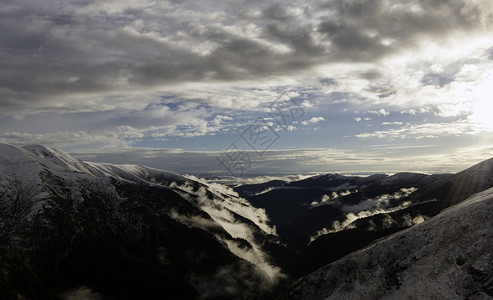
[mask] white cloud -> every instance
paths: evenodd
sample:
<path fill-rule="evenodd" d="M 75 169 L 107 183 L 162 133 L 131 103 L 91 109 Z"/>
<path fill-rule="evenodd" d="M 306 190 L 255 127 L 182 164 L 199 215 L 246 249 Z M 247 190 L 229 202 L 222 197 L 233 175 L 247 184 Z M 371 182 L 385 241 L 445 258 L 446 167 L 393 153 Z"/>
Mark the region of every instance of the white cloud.
<path fill-rule="evenodd" d="M 472 109 L 472 105 L 469 103 L 463 103 L 449 104 L 445 103 L 437 106 L 438 111 L 437 115 L 441 117 L 454 117 L 464 115 L 468 115 L 470 114 Z"/>
<path fill-rule="evenodd" d="M 314 175 L 310 175 L 296 174 L 298 175 L 274 176 L 264 176 L 242 177 L 227 177 L 213 178 L 206 181 L 210 182 L 217 182 L 225 185 L 232 186 L 237 186 L 251 184 L 255 184 L 264 183 L 273 180 L 280 180 L 284 181 L 288 183 L 294 181 L 302 180 Z"/>
<path fill-rule="evenodd" d="M 430 113 L 433 111 L 432 107 L 428 106 L 424 107 L 416 108 L 414 108 L 403 110 L 399 113 L 404 114 L 409 114 L 413 115 L 420 114 Z"/>
<path fill-rule="evenodd" d="M 216 1 L 142 1 L 70 2 L 63 5 L 50 0 L 43 2 L 9 0 L 0 19 L 2 38 L 9 42 L 0 51 L 0 81 L 4 83 L 0 89 L 0 138 L 19 144 L 35 142 L 72 149 L 82 148 L 129 147 L 142 140 L 152 146 L 185 138 L 192 149 L 202 148 L 203 136 L 211 137 L 211 144 L 223 142 L 221 138 L 238 130 L 263 113 L 281 96 L 296 100 L 311 116 L 315 113 L 325 116 L 300 121 L 303 125 L 318 124 L 305 136 L 309 147 L 317 146 L 323 140 L 331 140 L 330 147 L 338 148 L 350 140 L 343 136 L 378 137 L 394 141 L 412 141 L 416 138 L 435 138 L 438 146 L 444 137 L 478 135 L 493 131 L 488 97 L 491 93 L 492 6 L 489 1 L 450 1 L 449 5 L 438 9 L 436 1 L 401 3 L 382 1 L 374 4 L 333 1 L 306 3 L 288 1 L 280 5 L 267 2 L 237 1 L 220 3 Z M 348 120 L 365 121 L 366 127 L 377 128 L 376 117 L 394 117 L 392 112 L 401 112 L 401 119 L 412 118 L 412 121 L 394 119 L 382 125 L 403 125 L 396 129 L 355 133 L 356 125 L 337 127 Z M 283 147 L 298 147 L 300 129 L 291 131 L 283 137 Z M 320 136 L 344 127 L 340 135 Z M 396 18 L 402 21 L 398 26 L 389 26 Z M 348 111 L 360 111 L 354 117 Z M 358 148 L 361 142 L 347 146 Z M 439 118 L 461 119 L 456 122 Z M 364 114 L 373 114 L 373 120 Z"/>
<path fill-rule="evenodd" d="M 336 232 L 347 229 L 355 228 L 354 221 L 359 219 L 368 217 L 379 214 L 385 214 L 401 210 L 411 205 L 411 201 L 404 201 L 393 207 L 390 202 L 392 200 L 398 200 L 411 194 L 418 189 L 414 187 L 410 187 L 408 188 L 403 188 L 399 191 L 392 194 L 387 194 L 381 195 L 374 199 L 368 199 L 359 203 L 356 205 L 343 205 L 341 210 L 346 214 L 346 218 L 342 221 L 334 221 L 331 228 L 324 228 L 316 232 L 310 239 L 310 243 L 322 235 Z M 411 226 L 417 224 L 425 220 L 422 216 L 412 219 L 409 216 L 404 218 L 407 225 Z M 389 223 L 395 222 L 389 216 L 388 221 Z"/>
<path fill-rule="evenodd" d="M 142 164 L 183 174 L 192 174 L 207 177 L 219 178 L 218 181 L 226 184 L 245 183 L 254 183 L 278 177 L 296 174 L 311 175 L 323 173 L 362 174 L 409 172 L 435 173 L 458 172 L 483 160 L 493 157 L 493 145 L 485 146 L 481 143 L 463 143 L 462 147 L 453 151 L 442 151 L 433 144 L 428 144 L 415 146 L 404 143 L 396 147 L 394 143 L 385 144 L 379 141 L 373 145 L 366 143 L 365 152 L 352 149 L 307 149 L 273 150 L 267 151 L 253 162 L 251 169 L 246 170 L 242 179 L 231 178 L 227 172 L 219 166 L 216 158 L 220 155 L 221 151 L 189 151 L 181 149 L 161 149 L 139 148 L 104 149 L 96 151 L 88 150 L 72 153 L 76 157 L 83 160 L 98 162 Z M 267 174 L 267 176 L 256 177 L 260 174 Z"/>
<path fill-rule="evenodd" d="M 79 147 L 102 148 L 106 147 L 110 148 L 119 147 L 128 147 L 129 143 L 124 141 L 123 138 L 128 136 L 128 133 L 124 132 L 120 132 L 120 137 L 117 132 L 93 134 L 83 131 L 77 132 L 57 132 L 53 133 L 37 134 L 14 132 L 7 132 L 2 134 L 1 137 L 5 142 L 17 145 L 36 144 L 43 144 L 58 147 L 70 146 L 71 147 Z"/>
<path fill-rule="evenodd" d="M 302 124 L 305 125 L 311 124 L 315 124 L 319 122 L 325 121 L 325 118 L 321 117 L 312 117 L 312 118 L 306 121 L 302 121 Z"/>
<path fill-rule="evenodd" d="M 355 137 L 362 138 L 368 138 L 375 137 L 381 139 L 394 140 L 417 139 L 436 139 L 441 137 L 452 136 L 474 135 L 480 133 L 480 128 L 468 122 L 458 121 L 459 122 L 443 123 L 410 124 L 405 125 L 400 128 L 395 129 L 381 130 L 356 134 Z"/>
<path fill-rule="evenodd" d="M 389 115 L 390 113 L 384 109 L 381 109 L 377 111 L 368 111 L 368 113 L 372 114 L 376 114 L 378 116 L 384 116 L 384 117 Z"/>
<path fill-rule="evenodd" d="M 174 212 L 172 217 L 190 226 L 196 226 L 207 230 L 213 229 L 219 225 L 234 238 L 241 238 L 249 242 L 252 247 L 250 248 L 241 247 L 235 240 L 216 234 L 217 238 L 226 243 L 231 252 L 239 257 L 251 262 L 266 274 L 270 280 L 269 284 L 275 284 L 283 275 L 278 267 L 272 265 L 269 261 L 269 257 L 262 249 L 256 238 L 254 229 L 247 223 L 238 218 L 236 214 L 251 221 L 267 234 L 276 234 L 275 228 L 268 225 L 269 220 L 264 209 L 254 208 L 249 202 L 244 199 L 239 197 L 232 189 L 217 183 L 210 184 L 203 179 L 199 179 L 193 176 L 187 176 L 193 180 L 197 180 L 204 185 L 197 189 L 193 186 L 188 184 L 180 185 L 174 182 L 169 186 L 178 192 L 186 199 L 197 205 L 213 219 L 209 220 L 196 216 L 191 218 L 187 216 L 182 216 Z M 213 233 L 218 231 L 212 230 Z"/>

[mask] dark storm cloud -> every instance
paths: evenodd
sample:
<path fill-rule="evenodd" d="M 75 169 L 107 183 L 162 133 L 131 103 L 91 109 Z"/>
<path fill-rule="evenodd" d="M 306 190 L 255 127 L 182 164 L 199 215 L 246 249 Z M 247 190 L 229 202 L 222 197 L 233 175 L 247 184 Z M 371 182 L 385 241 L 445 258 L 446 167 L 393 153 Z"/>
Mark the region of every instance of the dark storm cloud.
<path fill-rule="evenodd" d="M 46 101 L 54 104 L 70 101 L 74 95 L 92 96 L 108 93 L 118 93 L 186 82 L 257 80 L 271 76 L 294 74 L 312 67 L 336 61 L 372 62 L 404 49 L 417 46 L 421 38 L 446 38 L 450 33 L 489 26 L 481 2 L 445 1 L 322 1 L 317 4 L 289 2 L 270 4 L 238 1 L 228 4 L 205 1 L 198 2 L 184 1 L 161 2 L 145 1 L 137 3 L 80 1 L 61 4 L 56 1 L 3 1 L 0 10 L 0 42 L 0 108 L 7 110 L 14 105 L 29 106 L 31 102 Z"/>
<path fill-rule="evenodd" d="M 362 1 L 358 0 L 350 1 L 337 0 L 335 1 L 326 1 L 320 7 L 334 13 L 319 24 L 317 30 L 325 35 L 332 43 L 332 54 L 339 59 L 347 59 L 359 61 L 372 61 L 388 54 L 414 46 L 423 38 L 445 38 L 451 33 L 457 30 L 466 30 L 476 28 L 484 21 L 490 23 L 480 10 L 480 6 L 462 1 Z"/>

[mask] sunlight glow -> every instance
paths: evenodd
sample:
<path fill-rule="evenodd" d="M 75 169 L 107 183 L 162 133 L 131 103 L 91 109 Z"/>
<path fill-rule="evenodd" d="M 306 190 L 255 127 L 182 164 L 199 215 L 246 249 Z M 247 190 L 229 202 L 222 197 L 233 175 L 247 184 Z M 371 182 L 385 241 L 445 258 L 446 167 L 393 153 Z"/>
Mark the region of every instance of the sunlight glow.
<path fill-rule="evenodd" d="M 469 116 L 469 120 L 483 131 L 493 131 L 493 119 L 492 115 L 493 109 L 492 95 L 493 91 L 493 71 L 489 71 L 484 73 L 483 72 L 482 80 L 474 92 L 473 113 Z"/>

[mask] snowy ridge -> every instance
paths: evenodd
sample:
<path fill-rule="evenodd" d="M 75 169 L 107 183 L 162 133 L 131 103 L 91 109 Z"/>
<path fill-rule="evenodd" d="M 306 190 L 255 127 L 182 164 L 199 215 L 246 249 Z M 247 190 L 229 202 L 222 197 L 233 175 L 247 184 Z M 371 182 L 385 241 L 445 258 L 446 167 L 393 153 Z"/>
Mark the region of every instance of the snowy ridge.
<path fill-rule="evenodd" d="M 409 229 L 387 237 L 364 249 L 360 250 L 322 268 L 299 280 L 292 288 L 286 298 L 291 299 L 466 299 L 491 299 L 493 294 L 493 223 L 490 218 L 493 213 L 493 187 L 473 196 L 461 203 L 444 211 L 435 217 Z"/>
<path fill-rule="evenodd" d="M 151 168 L 143 166 L 128 164 L 124 164 L 120 165 L 112 164 L 100 163 L 86 162 L 87 165 L 100 172 L 102 176 L 112 177 L 120 181 L 125 181 L 137 183 L 148 182 L 146 183 L 168 185 L 174 181 L 178 181 L 182 182 L 186 180 L 183 176 L 174 173 Z"/>
<path fill-rule="evenodd" d="M 170 278 L 178 278 L 180 292 L 193 290 L 203 298 L 229 296 L 234 299 L 248 293 L 244 298 L 255 298 L 259 290 L 267 291 L 285 276 L 291 266 L 299 269 L 288 275 L 294 278 L 310 274 L 298 281 L 285 297 L 289 299 L 397 299 L 405 298 L 488 299 L 493 296 L 493 224 L 493 188 L 485 190 L 493 185 L 493 158 L 456 174 L 434 175 L 399 173 L 391 176 L 378 174 L 367 177 L 346 176 L 331 174 L 290 182 L 282 181 L 235 189 L 189 175 L 182 175 L 138 165 L 83 162 L 64 152 L 38 145 L 18 147 L 0 142 L 0 241 L 22 257 L 41 258 L 41 263 L 33 267 L 63 279 L 71 274 L 75 262 L 90 280 L 88 284 L 73 278 L 74 288 L 86 285 L 107 286 L 106 278 L 147 275 L 148 281 L 153 281 L 156 268 L 161 272 L 154 287 L 158 289 L 167 281 L 167 289 L 176 285 Z M 335 223 L 340 225 L 340 231 L 321 236 L 304 248 L 309 237 L 322 228 L 328 233 Z M 95 266 L 105 264 L 112 276 L 98 278 Z M 118 298 L 121 286 L 113 290 L 97 291 Z M 428 217 L 432 218 L 399 234 L 387 235 L 423 221 Z M 119 272 L 121 266 L 129 267 L 130 262 L 138 271 Z M 85 258 L 89 256 L 96 263 L 87 270 Z M 294 256 L 294 250 L 308 250 L 301 256 Z M 328 252 L 334 249 L 334 241 L 343 252 Z M 9 272 L 0 263 L 0 272 Z M 108 263 L 108 256 L 118 259 Z M 59 270 L 72 270 L 64 274 Z M 141 286 L 134 291 L 143 292 Z M 101 260 L 101 250 L 106 256 Z M 404 224 L 409 219 L 413 224 Z"/>
<path fill-rule="evenodd" d="M 48 148 L 44 146 L 40 145 L 29 145 L 21 148 L 22 149 L 28 151 L 29 155 L 35 160 L 44 166 L 49 169 L 68 170 L 82 173 L 93 174 L 94 170 L 89 170 L 88 165 L 79 160 L 72 157 L 66 153 L 60 150 Z"/>
<path fill-rule="evenodd" d="M 102 203 L 93 202 L 99 212 L 103 217 L 96 222 L 108 222 L 102 218 L 112 218 L 124 222 L 127 217 L 121 216 L 120 207 L 126 200 L 118 190 L 121 185 L 130 190 L 141 188 L 148 189 L 164 189 L 177 193 L 183 201 L 187 201 L 195 207 L 196 213 L 186 209 L 184 213 L 179 213 L 183 204 L 171 209 L 167 213 L 172 219 L 190 227 L 202 229 L 209 232 L 225 245 L 234 255 L 251 263 L 265 274 L 272 284 L 282 275 L 279 268 L 271 264 L 269 255 L 261 248 L 267 239 L 274 241 L 275 228 L 270 227 L 265 210 L 253 207 L 230 188 L 220 184 L 207 182 L 192 176 L 185 176 L 144 166 L 125 164 L 120 165 L 88 162 L 84 162 L 74 158 L 64 152 L 39 145 L 31 145 L 20 148 L 0 142 L 0 190 L 2 194 L 0 204 L 16 209 L 13 201 L 21 188 L 28 187 L 35 195 L 25 195 L 23 204 L 30 212 L 24 211 L 7 225 L 0 224 L 0 229 L 10 230 L 14 239 L 24 231 L 19 224 L 14 229 L 10 223 L 21 224 L 36 215 L 48 223 L 50 211 L 61 209 L 74 216 L 81 212 L 86 205 L 92 205 L 89 199 L 102 197 Z M 19 178 L 19 188 L 11 191 L 6 188 L 11 185 L 10 178 Z M 0 206 L 5 212 L 9 210 Z M 162 203 L 164 206 L 173 204 Z"/>

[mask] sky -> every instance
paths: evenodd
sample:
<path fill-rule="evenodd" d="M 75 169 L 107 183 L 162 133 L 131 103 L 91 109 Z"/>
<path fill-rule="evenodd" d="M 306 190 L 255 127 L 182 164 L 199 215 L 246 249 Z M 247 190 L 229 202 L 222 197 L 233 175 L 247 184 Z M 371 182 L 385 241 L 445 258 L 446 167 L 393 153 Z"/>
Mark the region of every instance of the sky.
<path fill-rule="evenodd" d="M 433 173 L 458 171 L 493 156 L 493 34 L 493 2 L 488 0 L 432 0 L 410 1 L 389 0 L 249 1 L 182 1 L 0 0 L 0 140 L 16 145 L 40 144 L 64 150 L 86 160 L 116 163 L 137 163 L 181 173 L 214 176 L 242 176 L 339 172 L 346 174 L 392 173 L 406 171 Z"/>

